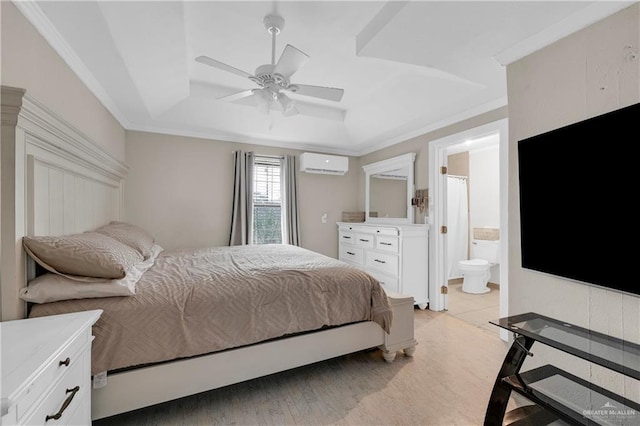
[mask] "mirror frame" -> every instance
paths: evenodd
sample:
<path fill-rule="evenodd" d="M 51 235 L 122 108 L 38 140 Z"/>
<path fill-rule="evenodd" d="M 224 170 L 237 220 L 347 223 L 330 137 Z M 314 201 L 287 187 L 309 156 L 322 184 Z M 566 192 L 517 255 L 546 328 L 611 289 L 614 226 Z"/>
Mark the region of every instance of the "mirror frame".
<path fill-rule="evenodd" d="M 365 222 L 376 223 L 403 223 L 412 224 L 414 219 L 414 214 L 411 202 L 414 191 L 414 164 L 416 155 L 414 152 L 402 155 L 362 166 L 365 173 Z M 407 208 L 407 218 L 386 218 L 370 217 L 370 179 L 372 175 L 398 169 L 407 167 L 409 171 L 407 178 L 407 192 L 406 196 Z"/>

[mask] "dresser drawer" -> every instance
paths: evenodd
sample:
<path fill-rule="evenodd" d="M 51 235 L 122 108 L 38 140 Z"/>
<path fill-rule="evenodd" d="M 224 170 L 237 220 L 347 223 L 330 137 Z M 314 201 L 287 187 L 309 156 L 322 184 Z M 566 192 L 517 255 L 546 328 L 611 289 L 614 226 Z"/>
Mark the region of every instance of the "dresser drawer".
<path fill-rule="evenodd" d="M 50 391 L 46 393 L 38 405 L 28 414 L 26 419 L 19 424 L 27 425 L 53 425 L 58 426 L 71 424 L 70 420 L 75 418 L 75 413 L 82 404 L 89 404 L 90 392 L 90 375 L 89 371 L 90 359 L 90 345 L 87 345 L 85 350 L 76 359 L 72 367 L 70 364 L 69 370 L 61 377 Z M 47 422 L 47 416 L 54 416 L 61 411 L 63 412 L 58 419 L 50 418 Z"/>
<path fill-rule="evenodd" d="M 385 291 L 389 291 L 395 293 L 399 293 L 398 278 L 385 275 L 377 271 L 373 270 L 367 270 L 367 272 L 380 282 Z"/>
<path fill-rule="evenodd" d="M 91 425 L 91 392 L 89 391 L 79 403 L 75 413 L 70 413 L 67 422 L 66 422 L 68 426 L 85 425 Z M 53 424 L 49 425 L 49 421 L 46 426 L 59 426 Z"/>
<path fill-rule="evenodd" d="M 355 238 L 356 240 L 355 234 L 354 232 L 344 231 L 340 231 L 339 234 L 339 243 L 350 244 L 355 244 Z"/>
<path fill-rule="evenodd" d="M 376 243 L 375 248 L 379 250 L 390 251 L 388 252 L 398 253 L 398 248 L 399 246 L 397 237 L 381 235 L 376 236 Z"/>
<path fill-rule="evenodd" d="M 397 276 L 398 274 L 398 259 L 397 255 L 382 253 L 368 252 L 366 260 L 366 266 L 380 271 L 386 274 Z"/>
<path fill-rule="evenodd" d="M 379 235 L 398 236 L 398 230 L 397 228 L 385 227 L 372 227 L 371 230 L 374 234 Z"/>
<path fill-rule="evenodd" d="M 362 265 L 364 264 L 364 250 L 361 248 L 349 246 L 350 245 L 341 244 L 339 248 L 339 259 L 345 261 Z"/>
<path fill-rule="evenodd" d="M 82 364 L 82 356 L 84 348 L 91 343 L 91 330 L 89 329 L 84 331 L 65 348 L 50 362 L 45 366 L 41 374 L 38 375 L 20 397 L 17 406 L 17 414 L 18 420 L 27 413 L 44 393 L 49 388 L 64 375 L 75 369 L 77 364 Z"/>
<path fill-rule="evenodd" d="M 355 236 L 355 244 L 358 246 L 366 248 L 373 248 L 374 246 L 374 236 L 370 234 L 361 234 L 357 233 Z"/>

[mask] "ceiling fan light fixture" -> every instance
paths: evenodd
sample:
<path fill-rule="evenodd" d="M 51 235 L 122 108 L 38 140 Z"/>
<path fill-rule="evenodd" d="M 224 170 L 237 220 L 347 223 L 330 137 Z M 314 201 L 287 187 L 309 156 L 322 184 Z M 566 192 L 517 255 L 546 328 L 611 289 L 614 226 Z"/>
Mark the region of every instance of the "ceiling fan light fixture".
<path fill-rule="evenodd" d="M 271 109 L 271 103 L 273 102 L 273 98 L 271 92 L 266 89 L 258 89 L 254 91 L 254 95 L 258 111 L 264 114 L 269 114 Z"/>
<path fill-rule="evenodd" d="M 279 93 L 278 96 L 278 101 L 282 107 L 283 111 L 286 112 L 290 110 L 295 106 L 295 102 L 285 94 L 283 93 Z"/>

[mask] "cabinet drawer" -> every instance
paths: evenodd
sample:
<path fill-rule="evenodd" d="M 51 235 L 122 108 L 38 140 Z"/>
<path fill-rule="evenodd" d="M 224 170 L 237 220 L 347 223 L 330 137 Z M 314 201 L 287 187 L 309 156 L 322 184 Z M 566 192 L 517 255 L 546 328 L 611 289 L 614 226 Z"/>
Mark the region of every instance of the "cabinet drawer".
<path fill-rule="evenodd" d="M 398 277 L 393 277 L 382 274 L 380 272 L 373 270 L 367 270 L 367 272 L 379 281 L 385 291 L 389 291 L 395 293 L 399 293 L 398 281 Z"/>
<path fill-rule="evenodd" d="M 398 276 L 398 258 L 396 255 L 381 253 L 367 252 L 366 267 L 371 268 L 378 270 L 389 275 Z"/>
<path fill-rule="evenodd" d="M 356 247 L 352 247 L 348 245 L 341 244 L 339 250 L 339 259 L 345 261 L 362 265 L 364 264 L 364 249 Z"/>
<path fill-rule="evenodd" d="M 84 331 L 70 344 L 60 352 L 60 354 L 52 360 L 34 380 L 19 398 L 17 405 L 17 416 L 19 420 L 26 412 L 30 410 L 33 406 L 44 393 L 48 389 L 63 375 L 68 373 L 76 368 L 76 364 L 82 364 L 82 351 L 91 341 L 91 329 Z"/>
<path fill-rule="evenodd" d="M 339 234 L 339 241 L 340 243 L 349 244 L 355 244 L 355 233 L 346 231 L 340 231 Z"/>
<path fill-rule="evenodd" d="M 90 403 L 90 374 L 89 370 L 90 356 L 90 346 L 86 346 L 87 350 L 83 352 L 81 356 L 77 358 L 73 366 L 66 372 L 49 392 L 44 395 L 41 401 L 21 424 L 28 425 L 67 425 L 74 416 L 75 412 L 81 405 Z M 68 400 L 68 404 L 59 419 L 51 419 L 47 421 L 47 416 L 55 416 L 61 409 Z"/>
<path fill-rule="evenodd" d="M 376 249 L 381 250 L 387 251 L 395 253 L 398 253 L 398 238 L 392 236 L 378 235 L 376 238 Z"/>
<path fill-rule="evenodd" d="M 358 246 L 366 248 L 373 248 L 374 246 L 374 236 L 370 234 L 356 234 L 355 237 L 355 244 Z"/>
<path fill-rule="evenodd" d="M 81 400 L 80 400 L 76 412 L 70 415 L 66 423 L 68 426 L 83 425 L 91 425 L 91 408 L 90 397 L 91 397 L 90 392 Z M 47 424 L 47 426 L 59 426 L 57 425 L 51 425 Z"/>
<path fill-rule="evenodd" d="M 372 228 L 372 233 L 373 232 L 377 235 L 379 235 L 398 236 L 398 230 L 397 228 L 383 227 L 374 227 L 376 228 Z"/>

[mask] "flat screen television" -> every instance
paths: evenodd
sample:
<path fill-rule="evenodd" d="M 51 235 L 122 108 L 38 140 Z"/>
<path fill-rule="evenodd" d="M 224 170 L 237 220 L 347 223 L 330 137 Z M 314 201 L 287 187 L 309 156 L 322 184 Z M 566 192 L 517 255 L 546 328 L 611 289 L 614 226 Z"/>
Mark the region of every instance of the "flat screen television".
<path fill-rule="evenodd" d="M 640 279 L 636 274 L 636 266 L 640 266 L 639 243 L 640 211 L 637 207 L 640 163 L 636 150 L 640 142 L 640 103 L 518 141 L 519 190 L 520 194 L 521 260 L 524 268 L 610 289 L 640 295 Z"/>

